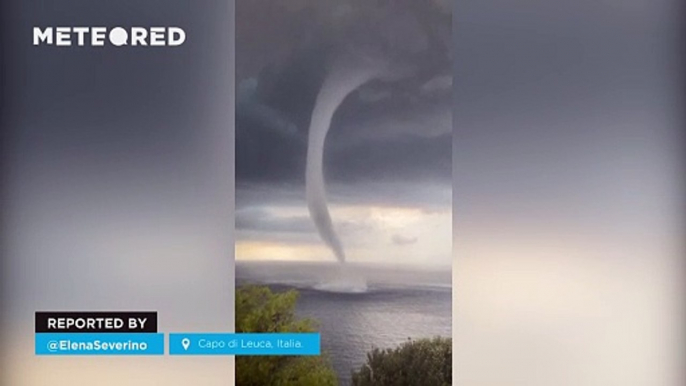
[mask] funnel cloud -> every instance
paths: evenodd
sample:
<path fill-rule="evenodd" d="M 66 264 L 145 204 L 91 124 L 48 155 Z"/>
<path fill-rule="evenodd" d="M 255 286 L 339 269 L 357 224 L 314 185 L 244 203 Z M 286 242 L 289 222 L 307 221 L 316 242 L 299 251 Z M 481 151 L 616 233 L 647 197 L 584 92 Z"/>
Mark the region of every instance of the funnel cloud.
<path fill-rule="evenodd" d="M 378 64 L 367 63 L 350 66 L 339 60 L 334 65 L 326 77 L 317 97 L 313 111 L 309 130 L 306 171 L 306 193 L 309 212 L 319 234 L 324 241 L 332 250 L 339 262 L 345 262 L 345 253 L 341 242 L 334 228 L 327 204 L 325 184 L 323 172 L 323 160 L 325 140 L 335 112 L 349 94 L 364 84 L 380 75 L 382 66 Z"/>

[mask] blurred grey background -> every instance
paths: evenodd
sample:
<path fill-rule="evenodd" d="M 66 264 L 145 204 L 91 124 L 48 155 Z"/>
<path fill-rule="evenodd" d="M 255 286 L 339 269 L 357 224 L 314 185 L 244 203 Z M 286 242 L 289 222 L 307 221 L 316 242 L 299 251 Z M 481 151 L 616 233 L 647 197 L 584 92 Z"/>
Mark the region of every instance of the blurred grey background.
<path fill-rule="evenodd" d="M 683 2 L 674 0 L 574 1 L 454 1 L 454 33 L 455 53 L 453 165 L 454 175 L 454 304 L 455 384 L 467 386 L 559 386 L 572 385 L 675 386 L 684 384 L 683 325 L 684 284 L 683 237 L 683 113 Z"/>
<path fill-rule="evenodd" d="M 41 358 L 33 356 L 33 312 L 39 310 L 158 310 L 160 331 L 230 331 L 233 327 L 233 113 L 232 2 L 226 1 L 189 2 L 185 1 L 16 1 L 2 3 L 2 93 L 3 167 L 2 184 L 3 258 L 2 265 L 3 303 L 0 383 L 10 385 L 228 385 L 233 378 L 230 358 L 85 358 Z M 33 47 L 32 26 L 178 26 L 184 28 L 188 38 L 181 47 Z"/>

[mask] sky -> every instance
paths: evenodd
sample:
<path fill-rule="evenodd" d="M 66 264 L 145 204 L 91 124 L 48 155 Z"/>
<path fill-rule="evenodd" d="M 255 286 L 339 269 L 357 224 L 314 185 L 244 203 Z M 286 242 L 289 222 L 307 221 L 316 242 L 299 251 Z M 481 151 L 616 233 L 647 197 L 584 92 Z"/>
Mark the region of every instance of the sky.
<path fill-rule="evenodd" d="M 333 261 L 333 255 L 319 237 L 305 202 L 305 169 L 308 129 L 316 97 L 324 80 L 332 71 L 334 58 L 355 50 L 381 56 L 395 68 L 392 75 L 374 79 L 353 92 L 338 108 L 325 144 L 324 161 L 325 181 L 334 225 L 351 262 L 438 266 L 449 267 L 451 260 L 451 217 L 452 123 L 451 100 L 452 83 L 450 43 L 451 11 L 445 2 L 407 2 L 377 3 L 354 1 L 327 3 L 305 1 L 278 3 L 262 1 L 237 1 L 237 41 L 236 200 L 237 260 L 288 260 Z"/>

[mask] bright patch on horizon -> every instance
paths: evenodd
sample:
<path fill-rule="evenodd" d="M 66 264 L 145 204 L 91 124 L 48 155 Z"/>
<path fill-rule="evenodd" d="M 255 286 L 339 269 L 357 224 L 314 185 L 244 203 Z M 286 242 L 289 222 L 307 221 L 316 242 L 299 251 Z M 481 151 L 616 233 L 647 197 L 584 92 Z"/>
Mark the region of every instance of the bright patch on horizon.
<path fill-rule="evenodd" d="M 364 262 L 387 262 L 407 264 L 449 264 L 451 260 L 452 232 L 452 211 L 450 207 L 433 210 L 417 207 L 403 207 L 348 205 L 332 205 L 331 210 L 334 223 L 341 235 L 349 261 Z M 300 241 L 287 241 L 293 232 L 285 231 L 251 230 L 249 240 L 238 230 L 236 249 L 236 260 L 332 261 L 336 261 L 331 252 L 319 239 L 314 228 L 311 233 L 304 233 Z M 308 217 L 307 208 L 292 206 L 271 206 L 259 208 L 275 221 L 304 218 Z"/>
<path fill-rule="evenodd" d="M 235 248 L 236 259 L 249 261 L 270 260 L 299 261 L 321 261 L 323 256 L 327 256 L 328 250 L 324 245 L 294 244 L 290 244 L 264 241 L 237 241 Z"/>

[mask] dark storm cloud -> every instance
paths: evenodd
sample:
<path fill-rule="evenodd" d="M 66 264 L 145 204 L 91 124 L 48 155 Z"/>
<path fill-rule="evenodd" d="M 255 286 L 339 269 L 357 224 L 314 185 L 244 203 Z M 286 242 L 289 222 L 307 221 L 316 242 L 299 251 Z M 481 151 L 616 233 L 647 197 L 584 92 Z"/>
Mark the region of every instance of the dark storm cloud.
<path fill-rule="evenodd" d="M 273 214 L 274 206 L 253 206 L 241 207 L 236 211 L 235 220 L 235 226 L 238 233 L 238 238 L 242 241 L 263 241 L 278 242 L 290 244 L 315 244 L 320 242 L 314 225 L 308 215 L 295 215 L 281 216 Z M 374 228 L 369 222 L 351 221 L 338 221 L 337 226 L 341 234 L 348 236 L 370 231 Z"/>
<path fill-rule="evenodd" d="M 235 223 L 237 229 L 248 231 L 261 231 L 285 233 L 315 233 L 315 228 L 310 218 L 306 216 L 297 216 L 277 217 L 262 208 L 256 207 L 248 207 L 236 211 L 236 216 Z"/>
<path fill-rule="evenodd" d="M 348 97 L 334 118 L 325 156 L 325 170 L 330 181 L 354 181 L 360 179 L 413 179 L 426 176 L 446 181 L 450 179 L 450 161 L 451 151 L 448 136 L 451 130 L 450 109 L 450 13 L 442 2 L 372 2 L 346 1 L 335 4 L 301 1 L 289 5 L 266 2 L 238 2 L 239 12 L 260 13 L 265 20 L 252 25 L 238 25 L 237 55 L 239 88 L 237 107 L 237 178 L 241 181 L 301 181 L 304 177 L 307 130 L 315 99 L 325 75 L 330 58 L 351 47 L 387 56 L 400 69 L 399 76 L 370 83 Z"/>
<path fill-rule="evenodd" d="M 431 179 L 447 181 L 451 175 L 452 165 L 450 156 L 452 151 L 451 134 L 431 138 L 409 135 L 398 136 L 392 139 L 367 140 L 348 146 L 340 146 L 330 145 L 329 154 L 328 172 L 340 181 L 358 181 L 362 176 L 366 176 L 367 180 L 374 179 L 388 180 L 409 179 L 414 181 Z"/>

